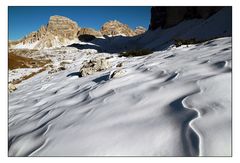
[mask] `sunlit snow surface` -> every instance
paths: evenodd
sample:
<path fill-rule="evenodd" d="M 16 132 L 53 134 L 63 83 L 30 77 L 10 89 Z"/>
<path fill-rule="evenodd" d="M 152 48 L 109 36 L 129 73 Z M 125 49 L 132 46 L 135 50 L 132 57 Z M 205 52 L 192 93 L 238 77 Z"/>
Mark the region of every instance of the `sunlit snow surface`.
<path fill-rule="evenodd" d="M 130 58 L 119 58 L 116 54 L 100 53 L 88 55 L 83 51 L 75 52 L 76 60 L 67 66 L 67 70 L 52 74 L 43 72 L 19 84 L 17 90 L 9 95 L 9 156 L 16 156 L 231 156 L 231 65 L 232 61 L 231 52 L 231 37 L 225 37 L 195 45 L 176 47 L 171 47 L 163 51 L 158 51 L 146 56 Z M 114 56 L 110 60 L 114 66 L 110 70 L 79 78 L 77 74 L 83 61 L 97 55 Z M 126 75 L 120 78 L 109 79 L 110 73 L 116 69 L 115 65 L 121 62 L 125 62 L 123 67 L 126 71 Z"/>

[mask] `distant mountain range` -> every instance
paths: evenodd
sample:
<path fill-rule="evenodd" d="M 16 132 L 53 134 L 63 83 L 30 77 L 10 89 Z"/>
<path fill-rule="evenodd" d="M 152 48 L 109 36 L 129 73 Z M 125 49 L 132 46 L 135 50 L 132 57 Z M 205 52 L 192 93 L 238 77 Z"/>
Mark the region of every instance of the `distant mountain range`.
<path fill-rule="evenodd" d="M 39 30 L 35 32 L 33 32 L 21 39 L 16 41 L 10 41 L 9 43 L 10 47 L 20 48 L 39 49 L 47 48 L 56 47 L 67 45 L 79 39 L 83 41 L 87 41 L 91 40 L 95 38 L 111 37 L 116 36 L 135 36 L 143 33 L 147 30 L 145 28 L 140 26 L 133 30 L 127 25 L 115 20 L 107 22 L 103 25 L 100 31 L 90 28 L 80 28 L 76 22 L 66 17 L 62 16 L 51 16 L 49 20 L 47 25 L 41 26 Z"/>
<path fill-rule="evenodd" d="M 47 24 L 40 27 L 39 31 L 33 32 L 21 39 L 16 41 L 9 41 L 9 48 L 19 49 L 44 49 L 60 47 L 70 45 L 76 43 L 80 41 L 87 42 L 94 40 L 96 38 L 100 38 L 105 39 L 111 37 L 119 36 L 124 37 L 132 37 L 136 36 L 144 34 L 147 30 L 145 28 L 140 26 L 135 28 L 134 30 L 127 25 L 115 20 L 104 23 L 99 31 L 91 28 L 85 28 L 81 27 L 74 21 L 66 17 L 60 16 L 51 16 Z M 196 19 L 206 20 L 213 15 L 222 9 L 224 7 L 207 7 L 209 6 L 201 7 L 152 7 L 151 12 L 151 18 L 148 31 L 152 31 L 157 29 L 161 29 L 163 30 L 174 27 L 184 21 Z M 222 31 L 218 29 L 217 31 L 225 32 L 224 35 L 228 35 L 232 32 L 228 31 L 230 30 Z M 216 30 L 213 24 L 209 30 L 216 33 Z M 210 35 L 203 39 L 211 39 Z M 194 36 L 192 33 L 190 36 Z M 155 36 L 158 37 L 163 37 L 161 36 Z M 143 35 L 143 39 L 145 36 Z M 198 30 L 201 31 L 201 29 Z"/>

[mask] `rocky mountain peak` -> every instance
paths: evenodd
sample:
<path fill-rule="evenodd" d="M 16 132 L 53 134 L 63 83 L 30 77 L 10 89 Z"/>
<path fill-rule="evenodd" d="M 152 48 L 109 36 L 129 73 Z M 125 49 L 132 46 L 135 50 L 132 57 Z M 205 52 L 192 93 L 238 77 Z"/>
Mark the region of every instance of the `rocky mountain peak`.
<path fill-rule="evenodd" d="M 81 41 L 87 41 L 85 42 L 91 41 L 96 38 L 102 37 L 102 35 L 100 31 L 96 31 L 95 29 L 91 28 L 81 28 L 78 32 L 78 39 Z"/>
<path fill-rule="evenodd" d="M 23 47 L 36 49 L 49 48 L 54 47 L 61 46 L 72 40 L 77 39 L 78 35 L 78 32 L 80 28 L 76 22 L 66 17 L 62 16 L 55 15 L 50 17 L 47 25 L 44 25 L 40 27 L 38 31 L 33 32 L 29 34 L 20 40 L 16 42 L 12 42 L 11 45 L 15 45 L 18 47 Z"/>
<path fill-rule="evenodd" d="M 100 31 L 103 35 L 112 36 L 116 36 L 120 35 L 127 36 L 134 36 L 135 34 L 135 32 L 127 25 L 120 22 L 116 20 L 113 20 L 109 21 L 104 24 L 103 25 Z"/>
<path fill-rule="evenodd" d="M 109 21 L 104 24 L 103 25 L 100 31 L 90 28 L 80 28 L 76 22 L 66 17 L 62 16 L 55 15 L 50 17 L 47 24 L 40 27 L 38 31 L 33 32 L 29 34 L 20 40 L 14 41 L 9 42 L 9 46 L 12 48 L 23 48 L 36 49 L 51 48 L 64 46 L 72 44 L 73 40 L 90 41 L 96 38 L 103 37 L 103 35 L 110 36 L 133 36 L 138 35 L 143 33 L 147 30 L 140 26 L 133 30 L 127 25 L 120 22 L 116 20 Z"/>
<path fill-rule="evenodd" d="M 47 27 L 47 31 L 56 36 L 63 37 L 63 38 L 72 39 L 76 38 L 79 28 L 77 23 L 66 17 L 60 16 L 51 16 L 48 23 Z"/>
<path fill-rule="evenodd" d="M 145 33 L 146 31 L 146 29 L 145 28 L 141 26 L 137 26 L 134 31 L 135 33 L 135 35 L 139 35 Z"/>
<path fill-rule="evenodd" d="M 102 35 L 100 31 L 96 31 L 95 29 L 91 28 L 81 28 L 78 33 L 78 36 L 83 35 L 91 35 L 97 37 L 102 37 Z"/>

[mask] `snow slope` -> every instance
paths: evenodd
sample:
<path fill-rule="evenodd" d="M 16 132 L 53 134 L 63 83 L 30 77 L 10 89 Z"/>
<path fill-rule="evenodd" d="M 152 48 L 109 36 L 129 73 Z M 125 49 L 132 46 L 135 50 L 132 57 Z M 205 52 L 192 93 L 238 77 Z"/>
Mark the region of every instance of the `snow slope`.
<path fill-rule="evenodd" d="M 232 65 L 231 46 L 231 37 L 225 37 L 195 45 L 177 47 L 171 46 L 163 51 L 156 51 L 152 54 L 146 56 L 130 58 L 119 57 L 115 54 L 102 53 L 86 54 L 85 50 L 74 52 L 75 60 L 65 70 L 54 74 L 41 73 L 19 84 L 17 90 L 9 95 L 9 156 L 16 156 L 231 156 L 231 69 Z M 84 60 L 88 60 L 97 55 L 114 56 L 110 59 L 113 65 L 111 69 L 88 76 L 80 78 L 76 75 Z M 110 74 L 116 69 L 115 65 L 124 61 L 125 76 L 114 79 L 109 78 Z"/>
<path fill-rule="evenodd" d="M 30 75 L 31 73 L 39 71 L 41 68 L 20 68 L 18 69 L 10 70 L 8 71 L 9 75 L 8 82 L 12 82 L 11 81 L 19 79 L 24 76 Z"/>
<path fill-rule="evenodd" d="M 49 44 L 49 40 L 47 39 L 42 39 L 42 40 L 31 43 L 29 43 L 23 44 L 22 42 L 18 44 L 14 45 L 13 44 L 11 48 L 16 49 L 39 49 L 37 50 L 46 49 L 61 48 L 59 47 L 70 45 L 74 43 L 78 43 L 85 44 L 77 39 L 75 39 L 71 40 L 67 39 L 60 41 L 58 37 L 56 36 L 54 37 L 50 40 L 51 46 L 51 47 L 46 46 Z"/>

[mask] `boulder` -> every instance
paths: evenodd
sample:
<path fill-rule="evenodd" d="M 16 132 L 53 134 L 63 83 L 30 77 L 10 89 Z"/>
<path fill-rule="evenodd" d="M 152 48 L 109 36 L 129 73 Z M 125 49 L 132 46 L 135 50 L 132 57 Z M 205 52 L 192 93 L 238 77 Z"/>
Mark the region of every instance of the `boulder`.
<path fill-rule="evenodd" d="M 120 63 L 119 63 L 115 66 L 118 67 L 123 67 L 124 63 L 122 62 Z"/>
<path fill-rule="evenodd" d="M 125 75 L 126 73 L 126 71 L 122 69 L 117 69 L 119 70 L 115 70 L 110 76 L 110 78 L 119 78 Z"/>
<path fill-rule="evenodd" d="M 8 84 L 8 89 L 10 93 L 16 90 L 17 89 L 15 85 L 11 83 Z"/>
<path fill-rule="evenodd" d="M 71 61 L 61 61 L 59 65 L 65 68 L 65 65 L 71 64 L 73 62 Z"/>
<path fill-rule="evenodd" d="M 51 68 L 48 72 L 48 74 L 51 74 L 56 73 L 60 71 L 66 70 L 67 69 L 63 66 L 62 66 L 55 68 Z"/>
<path fill-rule="evenodd" d="M 81 76 L 85 76 L 94 74 L 96 72 L 105 70 L 111 67 L 111 65 L 109 61 L 104 58 L 96 58 L 89 61 L 86 61 L 84 62 L 82 67 L 80 68 L 80 72 Z"/>

